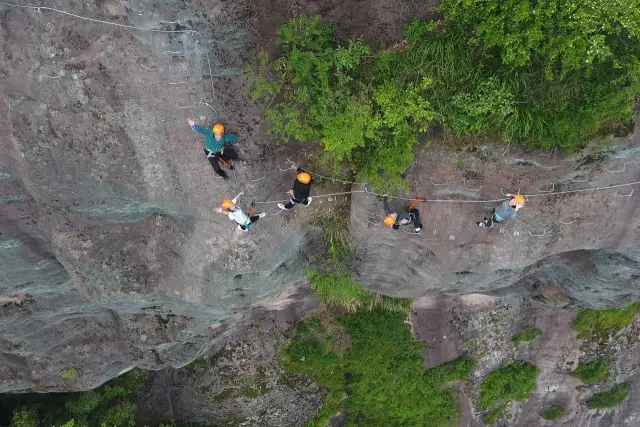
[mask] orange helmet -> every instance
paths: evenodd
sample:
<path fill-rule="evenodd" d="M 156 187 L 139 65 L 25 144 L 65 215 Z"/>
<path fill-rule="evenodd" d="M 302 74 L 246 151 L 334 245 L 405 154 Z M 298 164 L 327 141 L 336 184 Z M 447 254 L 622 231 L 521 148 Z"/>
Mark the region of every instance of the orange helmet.
<path fill-rule="evenodd" d="M 395 218 L 393 216 L 389 215 L 384 218 L 384 224 L 388 227 L 392 227 L 396 222 Z"/>
<path fill-rule="evenodd" d="M 213 133 L 217 135 L 222 135 L 224 132 L 224 126 L 220 123 L 218 123 L 213 126 Z"/>
<path fill-rule="evenodd" d="M 517 195 L 513 196 L 514 201 L 518 204 L 524 205 L 526 201 L 526 200 L 525 196 L 520 194 L 515 194 Z"/>
<path fill-rule="evenodd" d="M 302 172 L 297 175 L 297 180 L 304 184 L 308 184 L 311 182 L 311 178 L 312 179 L 310 174 L 306 172 Z"/>
<path fill-rule="evenodd" d="M 223 209 L 227 210 L 233 205 L 233 201 L 231 200 L 223 200 L 222 205 Z"/>

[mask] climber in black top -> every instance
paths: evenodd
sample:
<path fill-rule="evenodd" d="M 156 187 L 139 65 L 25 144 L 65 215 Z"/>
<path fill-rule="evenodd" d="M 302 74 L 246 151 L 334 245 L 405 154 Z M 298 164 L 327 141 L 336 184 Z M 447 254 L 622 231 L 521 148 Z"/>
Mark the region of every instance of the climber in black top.
<path fill-rule="evenodd" d="M 309 197 L 311 188 L 312 179 L 311 174 L 305 171 L 301 168 L 297 167 L 297 178 L 294 182 L 293 188 L 287 192 L 293 197 L 286 204 L 278 203 L 278 207 L 281 209 L 291 209 L 295 206 L 293 205 L 302 203 L 304 206 L 308 206 L 312 201 L 312 197 Z"/>

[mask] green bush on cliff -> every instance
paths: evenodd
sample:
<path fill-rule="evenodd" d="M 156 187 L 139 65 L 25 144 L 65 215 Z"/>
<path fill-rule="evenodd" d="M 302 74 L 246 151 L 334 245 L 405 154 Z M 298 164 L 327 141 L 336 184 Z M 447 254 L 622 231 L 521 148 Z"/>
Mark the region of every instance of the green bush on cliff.
<path fill-rule="evenodd" d="M 580 332 L 581 337 L 586 338 L 596 335 L 606 335 L 612 330 L 617 331 L 629 325 L 640 311 L 640 300 L 624 308 L 600 310 L 588 309 L 579 312 L 574 322 L 574 329 Z"/>
<path fill-rule="evenodd" d="M 313 418 L 307 421 L 306 426 L 324 426 L 328 418 L 343 410 L 346 415 L 346 425 L 394 425 L 439 426 L 454 425 L 458 418 L 455 389 L 446 384 L 452 381 L 466 379 L 474 364 L 472 359 L 462 358 L 425 371 L 422 366 L 421 353 L 424 349 L 424 343 L 415 342 L 406 324 L 404 314 L 375 309 L 340 318 L 336 321 L 351 338 L 351 346 L 338 353 L 336 349 L 338 340 L 345 341 L 335 333 L 336 327 L 325 327 L 316 317 L 297 324 L 291 343 L 283 350 L 282 363 L 288 372 L 309 377 L 328 391 L 320 411 Z"/>
<path fill-rule="evenodd" d="M 630 389 L 630 385 L 624 382 L 623 384 L 619 384 L 607 391 L 596 393 L 587 401 L 587 405 L 590 409 L 607 408 L 615 406 L 622 402 L 627 398 Z"/>
<path fill-rule="evenodd" d="M 594 2 L 581 6 L 567 0 L 532 2 L 525 0 L 490 0 L 483 2 L 444 0 L 438 9 L 441 19 L 423 21 L 415 20 L 406 26 L 404 42 L 375 53 L 360 40 L 335 41 L 332 24 L 323 24 L 317 16 L 297 15 L 279 29 L 277 43 L 282 47 L 282 56 L 271 62 L 265 53 L 258 54 L 246 73 L 250 98 L 264 102 L 270 134 L 280 141 L 296 140 L 320 142 L 333 160 L 356 162 L 359 178 L 379 187 L 401 185 L 400 177 L 411 164 L 418 135 L 432 125 L 439 125 L 454 134 L 498 136 L 507 141 L 549 148 L 576 149 L 603 127 L 607 129 L 632 120 L 635 100 L 640 93 L 640 28 L 635 0 L 627 0 L 609 4 Z"/>
<path fill-rule="evenodd" d="M 511 400 L 526 400 L 535 388 L 536 384 L 536 378 L 540 372 L 534 365 L 521 360 L 518 360 L 509 365 L 500 368 L 490 373 L 485 379 L 481 385 L 480 398 L 481 408 L 486 410 L 492 407 L 493 405 Z"/>
<path fill-rule="evenodd" d="M 24 396 L 25 403 L 13 412 L 11 427 L 48 427 L 52 426 L 83 427 L 101 426 L 118 427 L 126 427 L 133 426 L 136 406 L 132 401 L 131 395 L 137 386 L 141 384 L 145 377 L 141 371 L 133 370 L 97 389 L 84 392 L 48 395 L 38 394 Z M 10 403 L 0 402 L 2 407 Z"/>
<path fill-rule="evenodd" d="M 542 415 L 542 417 L 546 420 L 556 420 L 562 418 L 565 414 L 565 410 L 558 406 L 553 406 L 549 407 Z"/>
<path fill-rule="evenodd" d="M 587 363 L 579 365 L 570 375 L 579 379 L 586 383 L 593 383 L 606 381 L 608 378 L 611 361 L 604 357 L 599 357 Z"/>

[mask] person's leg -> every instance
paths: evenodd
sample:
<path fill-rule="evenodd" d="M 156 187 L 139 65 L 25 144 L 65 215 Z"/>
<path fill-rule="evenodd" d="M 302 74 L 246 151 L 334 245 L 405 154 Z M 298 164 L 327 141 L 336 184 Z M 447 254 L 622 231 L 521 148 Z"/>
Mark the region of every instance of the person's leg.
<path fill-rule="evenodd" d="M 226 173 L 220 168 L 217 157 L 213 156 L 208 158 L 209 162 L 211 165 L 213 169 L 217 174 L 225 179 L 229 179 Z"/>
<path fill-rule="evenodd" d="M 239 159 L 238 153 L 237 152 L 234 148 L 227 146 L 226 146 L 223 151 L 222 155 L 225 160 L 232 160 Z"/>
<path fill-rule="evenodd" d="M 418 232 L 422 229 L 422 225 L 418 209 L 412 209 L 409 213 L 413 214 L 413 222 L 415 229 L 416 232 Z"/>
<path fill-rule="evenodd" d="M 296 203 L 300 203 L 292 198 L 290 201 L 285 204 L 279 203 L 276 205 L 281 209 L 286 209 L 288 210 L 293 208 L 295 202 Z"/>
<path fill-rule="evenodd" d="M 249 218 L 251 223 L 254 223 L 260 219 L 262 217 L 259 215 L 252 215 L 254 216 L 250 216 L 250 218 Z"/>

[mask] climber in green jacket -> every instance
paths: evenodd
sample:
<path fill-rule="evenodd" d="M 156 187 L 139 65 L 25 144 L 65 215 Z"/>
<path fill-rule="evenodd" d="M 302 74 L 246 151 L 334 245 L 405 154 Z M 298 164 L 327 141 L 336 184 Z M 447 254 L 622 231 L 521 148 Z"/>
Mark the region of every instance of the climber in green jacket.
<path fill-rule="evenodd" d="M 204 151 L 212 167 L 217 174 L 226 180 L 228 179 L 227 174 L 220 168 L 219 161 L 221 161 L 232 170 L 235 168 L 227 161 L 234 159 L 238 159 L 238 154 L 234 149 L 225 145 L 230 144 L 237 144 L 237 137 L 235 134 L 225 133 L 223 125 L 219 123 L 215 124 L 212 129 L 198 127 L 193 119 L 188 118 L 187 122 L 193 130 L 203 134 L 205 138 Z"/>

